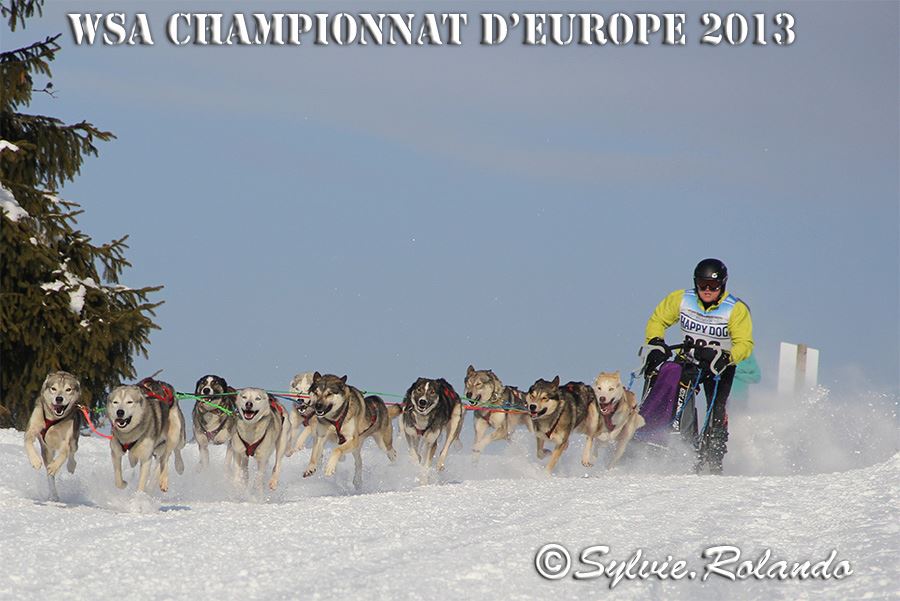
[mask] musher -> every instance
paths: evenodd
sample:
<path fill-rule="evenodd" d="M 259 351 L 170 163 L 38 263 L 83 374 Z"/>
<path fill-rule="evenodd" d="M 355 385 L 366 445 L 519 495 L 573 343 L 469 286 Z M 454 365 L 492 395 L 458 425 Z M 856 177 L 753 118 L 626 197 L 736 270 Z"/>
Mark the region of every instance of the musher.
<path fill-rule="evenodd" d="M 668 357 L 668 350 L 663 339 L 666 329 L 678 322 L 686 342 L 681 351 L 684 359 L 679 385 L 683 389 L 688 389 L 696 383 L 703 386 L 707 403 L 714 402 L 711 420 L 702 441 L 695 441 L 698 452 L 696 471 L 700 471 L 706 462 L 712 474 L 721 474 L 723 457 L 727 451 L 728 425 L 726 406 L 735 372 L 735 365 L 750 356 L 753 349 L 752 322 L 748 306 L 726 290 L 728 274 L 725 264 L 717 259 L 709 258 L 699 262 L 694 271 L 694 288 L 672 291 L 659 303 L 647 323 L 642 356 L 646 358 L 642 372 L 649 378 Z M 697 434 L 697 419 L 691 419 L 685 423 L 695 439 Z"/>

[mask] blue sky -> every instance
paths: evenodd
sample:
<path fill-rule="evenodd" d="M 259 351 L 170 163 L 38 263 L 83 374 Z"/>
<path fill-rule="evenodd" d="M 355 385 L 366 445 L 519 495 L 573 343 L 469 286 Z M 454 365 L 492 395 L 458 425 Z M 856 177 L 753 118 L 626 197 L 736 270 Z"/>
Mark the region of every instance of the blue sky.
<path fill-rule="evenodd" d="M 714 4 L 718 13 L 790 10 L 796 18 L 797 41 L 791 47 L 700 46 L 702 3 L 572 5 L 573 10 L 687 12 L 686 47 L 524 47 L 516 38 L 493 48 L 478 45 L 478 12 L 563 11 L 558 4 L 332 3 L 324 11 L 468 12 L 461 47 L 174 47 L 163 38 L 163 22 L 173 11 L 244 12 L 275 10 L 268 3 L 53 2 L 23 31 L 3 38 L 3 48 L 27 44 L 46 33 L 63 32 L 63 51 L 53 65 L 56 100 L 37 94 L 31 110 L 73 122 L 85 119 L 118 135 L 63 193 L 86 209 L 78 224 L 98 242 L 130 233 L 128 285 L 164 284 L 149 360 L 138 360 L 140 376 L 159 370 L 182 391 L 205 373 L 218 373 L 236 385 L 284 389 L 297 371 L 344 372 L 361 389 L 402 392 L 417 376 L 444 377 L 461 387 L 467 364 L 492 368 L 507 382 L 526 387 L 539 377 L 588 380 L 601 370 L 634 368 L 648 315 L 668 291 L 690 285 L 693 265 L 706 256 L 720 257 L 730 268 L 729 288 L 752 307 L 758 357 L 768 383 L 773 383 L 779 341 L 805 342 L 821 350 L 820 382 L 832 387 L 898 391 L 900 374 L 900 233 L 897 3 Z M 128 9 L 149 14 L 157 43 L 152 47 L 75 47 L 65 12 Z M 314 4 L 295 4 L 291 10 L 315 13 Z"/>

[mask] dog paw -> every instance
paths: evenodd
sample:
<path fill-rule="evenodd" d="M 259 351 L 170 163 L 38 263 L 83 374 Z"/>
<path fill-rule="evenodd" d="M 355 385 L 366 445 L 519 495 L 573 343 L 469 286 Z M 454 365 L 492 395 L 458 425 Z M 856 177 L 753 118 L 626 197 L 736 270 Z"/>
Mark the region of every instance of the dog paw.
<path fill-rule="evenodd" d="M 304 471 L 303 476 L 305 478 L 313 475 L 317 470 L 317 468 L 313 467 L 309 468 L 308 468 Z"/>
<path fill-rule="evenodd" d="M 47 473 L 50 477 L 54 477 L 58 472 L 61 466 L 60 465 L 55 463 L 51 463 L 48 467 L 47 469 Z"/>
<path fill-rule="evenodd" d="M 70 459 L 67 463 L 67 469 L 70 474 L 73 474 L 76 468 L 76 462 L 74 459 Z"/>
<path fill-rule="evenodd" d="M 160 482 L 160 488 L 161 492 L 165 492 L 164 493 L 168 491 L 168 483 L 164 483 Z"/>
<path fill-rule="evenodd" d="M 122 489 L 126 488 L 128 483 L 126 481 L 122 480 L 123 481 L 116 482 L 115 484 L 117 488 Z"/>
<path fill-rule="evenodd" d="M 290 457 L 294 454 L 294 450 L 291 448 L 287 448 L 284 454 L 284 457 Z"/>
<path fill-rule="evenodd" d="M 279 482 L 278 478 L 273 477 L 269 480 L 268 485 L 269 489 L 273 491 L 277 489 L 278 483 Z"/>
<path fill-rule="evenodd" d="M 393 449 L 389 449 L 391 450 L 387 452 L 387 456 L 390 462 L 395 462 L 397 458 L 397 454 L 396 450 Z"/>
<path fill-rule="evenodd" d="M 30 461 L 31 465 L 35 470 L 39 470 L 42 466 L 42 462 L 40 458 L 31 458 Z"/>
<path fill-rule="evenodd" d="M 539 459 L 543 459 L 549 455 L 550 451 L 544 449 L 538 452 L 537 453 L 537 458 Z"/>
<path fill-rule="evenodd" d="M 582 465 L 587 468 L 590 468 L 594 466 L 595 465 L 591 462 L 587 461 L 582 461 Z"/>
<path fill-rule="evenodd" d="M 336 471 L 336 466 L 330 465 L 330 464 L 325 467 L 323 474 L 324 476 L 329 477 L 334 475 Z"/>

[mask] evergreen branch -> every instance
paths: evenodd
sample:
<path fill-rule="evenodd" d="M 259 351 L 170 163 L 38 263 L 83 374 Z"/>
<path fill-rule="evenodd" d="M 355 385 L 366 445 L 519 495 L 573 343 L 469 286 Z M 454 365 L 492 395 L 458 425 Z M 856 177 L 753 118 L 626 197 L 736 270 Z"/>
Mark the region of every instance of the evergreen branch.
<path fill-rule="evenodd" d="M 37 42 L 29 46 L 6 52 L 0 53 L 0 111 L 5 112 L 10 111 L 19 105 L 26 105 L 31 103 L 33 83 L 32 72 L 50 77 L 51 73 L 48 62 L 55 59 L 55 53 L 61 49 L 56 41 L 61 34 L 52 37 L 48 37 L 42 42 Z M 48 89 L 52 84 L 48 83 Z"/>
<path fill-rule="evenodd" d="M 11 31 L 15 31 L 18 23 L 21 23 L 24 29 L 25 19 L 33 16 L 36 11 L 39 16 L 43 16 L 43 0 L 8 0 L 5 2 L 0 3 L 0 17 L 7 19 Z"/>
<path fill-rule="evenodd" d="M 85 155 L 98 156 L 98 150 L 94 143 L 96 139 L 107 141 L 116 137 L 110 132 L 102 131 L 86 121 L 68 125 L 55 118 L 37 115 L 19 114 L 9 118 L 8 114 L 0 114 L 0 128 L 9 139 L 26 140 L 34 145 L 28 152 L 20 148 L 21 155 L 16 163 L 7 166 L 3 176 L 34 187 L 43 186 L 52 191 L 58 189 L 64 182 L 72 180 L 79 173 Z"/>

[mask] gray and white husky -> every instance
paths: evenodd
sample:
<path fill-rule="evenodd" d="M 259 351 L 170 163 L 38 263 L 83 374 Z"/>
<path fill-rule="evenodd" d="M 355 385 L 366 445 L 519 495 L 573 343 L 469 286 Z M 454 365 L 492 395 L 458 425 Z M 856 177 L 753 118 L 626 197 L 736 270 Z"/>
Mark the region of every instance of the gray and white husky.
<path fill-rule="evenodd" d="M 144 492 L 149 478 L 152 459 L 157 458 L 160 491 L 168 491 L 168 468 L 169 458 L 179 445 L 183 446 L 184 426 L 177 418 L 173 419 L 167 404 L 148 396 L 143 388 L 136 386 L 118 386 L 111 391 L 107 401 L 107 415 L 112 427 L 112 437 L 110 444 L 114 473 L 115 485 L 121 489 L 127 487 L 127 482 L 123 480 L 121 459 L 127 454 L 131 467 L 140 463 L 140 473 L 137 489 Z"/>
<path fill-rule="evenodd" d="M 46 469 L 51 500 L 59 500 L 54 477 L 65 462 L 69 473 L 74 473 L 76 465 L 75 454 L 77 450 L 82 417 L 76 406 L 81 399 L 81 388 L 79 380 L 73 375 L 64 371 L 57 371 L 49 374 L 44 381 L 25 430 L 24 442 L 26 454 L 33 468 L 37 470 L 43 465 Z M 34 444 L 36 438 L 40 444 L 41 456 L 36 452 Z"/>
<path fill-rule="evenodd" d="M 255 388 L 245 388 L 238 391 L 235 401 L 236 407 L 236 417 L 235 428 L 231 441 L 233 458 L 245 482 L 248 477 L 248 464 L 251 457 L 257 461 L 256 487 L 262 488 L 262 482 L 269 460 L 274 456 L 273 470 L 268 482 L 269 489 L 275 490 L 278 484 L 289 433 L 288 424 L 285 423 L 285 409 L 263 389 Z"/>

